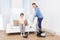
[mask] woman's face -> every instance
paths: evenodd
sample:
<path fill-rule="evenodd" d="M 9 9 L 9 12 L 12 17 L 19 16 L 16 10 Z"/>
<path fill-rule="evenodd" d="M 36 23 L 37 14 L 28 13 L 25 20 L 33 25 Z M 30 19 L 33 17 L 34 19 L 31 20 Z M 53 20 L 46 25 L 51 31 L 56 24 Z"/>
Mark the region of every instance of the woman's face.
<path fill-rule="evenodd" d="M 24 15 L 19 16 L 22 18 L 23 18 Z"/>
<path fill-rule="evenodd" d="M 32 5 L 35 10 L 36 6 L 37 5 Z"/>

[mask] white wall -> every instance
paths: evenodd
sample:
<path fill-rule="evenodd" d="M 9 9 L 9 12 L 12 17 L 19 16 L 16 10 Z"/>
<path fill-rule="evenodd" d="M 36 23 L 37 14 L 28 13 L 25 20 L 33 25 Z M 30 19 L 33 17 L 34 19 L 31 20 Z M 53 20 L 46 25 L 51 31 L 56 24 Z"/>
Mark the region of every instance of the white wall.
<path fill-rule="evenodd" d="M 59 4 L 60 4 L 60 1 L 59 0 L 38 0 L 38 1 L 37 0 L 29 0 L 27 1 L 27 0 L 22 1 L 22 0 L 2 0 L 2 12 L 0 11 L 0 13 L 2 13 L 3 14 L 3 18 L 7 18 L 8 17 L 8 19 L 4 19 L 4 23 L 6 23 L 7 22 L 7 20 L 9 20 L 9 18 L 11 16 L 12 13 L 10 11 L 11 9 L 10 8 L 24 8 L 26 10 L 25 13 L 27 13 L 29 15 L 30 13 L 34 13 L 34 9 L 32 8 L 32 5 L 30 5 L 34 2 L 40 7 L 41 13 L 43 14 L 44 18 L 42 26 L 42 27 L 48 29 L 59 34 L 60 33 L 59 29 L 60 30 L 60 18 L 59 18 L 60 16 L 59 14 L 60 14 L 60 5 Z M 1 6 L 1 1 L 0 1 L 0 6 Z M 1 10 L 1 7 L 0 7 L 0 10 Z M 25 5 L 25 4 L 27 4 Z M 6 14 L 8 14 L 6 15 Z M 8 15 L 10 15 L 8 16 Z M 25 2 L 26 2 L 26 3 Z M 8 10 L 9 9 L 9 10 Z M 9 22 L 9 21 L 8 22 Z"/>
<path fill-rule="evenodd" d="M 2 15 L 3 23 L 3 27 L 1 28 L 5 28 L 3 30 L 5 29 L 7 25 L 10 21 L 10 20 L 12 13 L 12 8 L 22 8 L 22 0 L 0 0 L 0 14 Z"/>
<path fill-rule="evenodd" d="M 40 0 L 40 2 L 37 2 L 40 4 L 41 10 L 44 16 L 43 24 L 43 28 L 45 28 L 57 33 L 58 34 L 60 34 L 60 30 L 59 32 L 60 28 L 60 17 L 59 19 L 60 15 L 60 0 Z"/>
<path fill-rule="evenodd" d="M 29 18 L 30 16 L 30 0 L 22 0 L 22 7 L 24 10 L 26 18 Z"/>
<path fill-rule="evenodd" d="M 0 0 L 0 30 L 3 30 L 4 29 L 3 24 L 2 12 L 2 0 Z"/>
<path fill-rule="evenodd" d="M 30 5 L 34 2 L 40 7 L 41 13 L 42 13 L 44 17 L 42 25 L 42 27 L 49 30 L 58 34 L 60 34 L 60 30 L 59 32 L 60 28 L 60 17 L 59 19 L 60 15 L 60 7 L 59 3 L 60 5 L 60 0 L 37 0 L 39 1 L 35 0 L 31 0 L 30 2 L 31 4 Z M 33 13 L 32 6 L 30 9 L 31 13 Z"/>
<path fill-rule="evenodd" d="M 20 12 L 20 11 L 22 8 L 22 0 L 11 0 L 11 18 L 17 20 L 19 16 Z M 17 14 L 18 14 L 18 15 L 17 16 Z"/>
<path fill-rule="evenodd" d="M 2 12 L 2 5 L 1 0 L 0 1 L 0 15 Z"/>
<path fill-rule="evenodd" d="M 51 5 L 52 3 L 51 7 L 52 5 L 51 9 L 52 8 L 51 10 L 53 22 L 53 31 L 55 31 L 55 32 L 60 34 L 60 1 L 59 3 L 60 0 L 51 0 Z"/>
<path fill-rule="evenodd" d="M 3 23 L 4 28 L 6 28 L 7 23 L 11 20 L 9 20 L 10 18 L 10 0 L 1 0 L 2 2 L 1 1 L 2 5 L 2 11 Z"/>
<path fill-rule="evenodd" d="M 44 17 L 42 27 L 44 28 L 48 28 L 46 29 L 52 30 L 53 28 L 53 22 L 54 24 L 53 20 L 55 19 L 52 18 L 53 14 L 51 10 L 54 9 L 52 7 L 52 3 L 51 2 L 53 1 L 49 0 L 39 0 L 39 2 L 38 2 L 41 12 L 42 13 Z M 52 22 L 52 23 L 51 24 L 51 22 Z"/>
<path fill-rule="evenodd" d="M 14 8 L 22 8 L 22 0 L 11 0 L 11 7 Z"/>
<path fill-rule="evenodd" d="M 4 30 L 3 23 L 3 19 L 1 13 L 0 15 L 0 30 Z"/>

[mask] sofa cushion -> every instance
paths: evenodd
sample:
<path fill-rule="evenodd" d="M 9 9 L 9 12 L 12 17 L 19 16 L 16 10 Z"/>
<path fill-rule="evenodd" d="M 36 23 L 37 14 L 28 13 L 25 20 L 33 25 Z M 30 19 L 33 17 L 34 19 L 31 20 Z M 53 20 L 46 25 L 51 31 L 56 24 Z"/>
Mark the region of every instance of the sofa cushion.
<path fill-rule="evenodd" d="M 20 26 L 18 24 L 18 20 L 13 20 L 13 26 Z"/>

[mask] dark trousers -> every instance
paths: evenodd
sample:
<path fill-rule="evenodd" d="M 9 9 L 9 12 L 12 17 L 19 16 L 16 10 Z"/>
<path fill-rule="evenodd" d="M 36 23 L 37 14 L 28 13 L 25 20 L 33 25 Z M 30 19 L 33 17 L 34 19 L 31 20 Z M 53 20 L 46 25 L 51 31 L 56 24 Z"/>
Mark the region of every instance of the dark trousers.
<path fill-rule="evenodd" d="M 38 31 L 40 34 L 41 31 L 41 27 L 42 29 L 41 25 L 43 18 L 38 18 Z"/>

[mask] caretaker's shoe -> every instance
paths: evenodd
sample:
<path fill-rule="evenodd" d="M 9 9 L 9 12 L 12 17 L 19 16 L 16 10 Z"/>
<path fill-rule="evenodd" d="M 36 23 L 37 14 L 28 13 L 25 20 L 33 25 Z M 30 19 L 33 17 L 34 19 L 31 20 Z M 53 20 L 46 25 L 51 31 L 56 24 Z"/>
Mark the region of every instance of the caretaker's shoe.
<path fill-rule="evenodd" d="M 45 33 L 37 33 L 37 36 L 40 37 L 46 37 Z"/>

